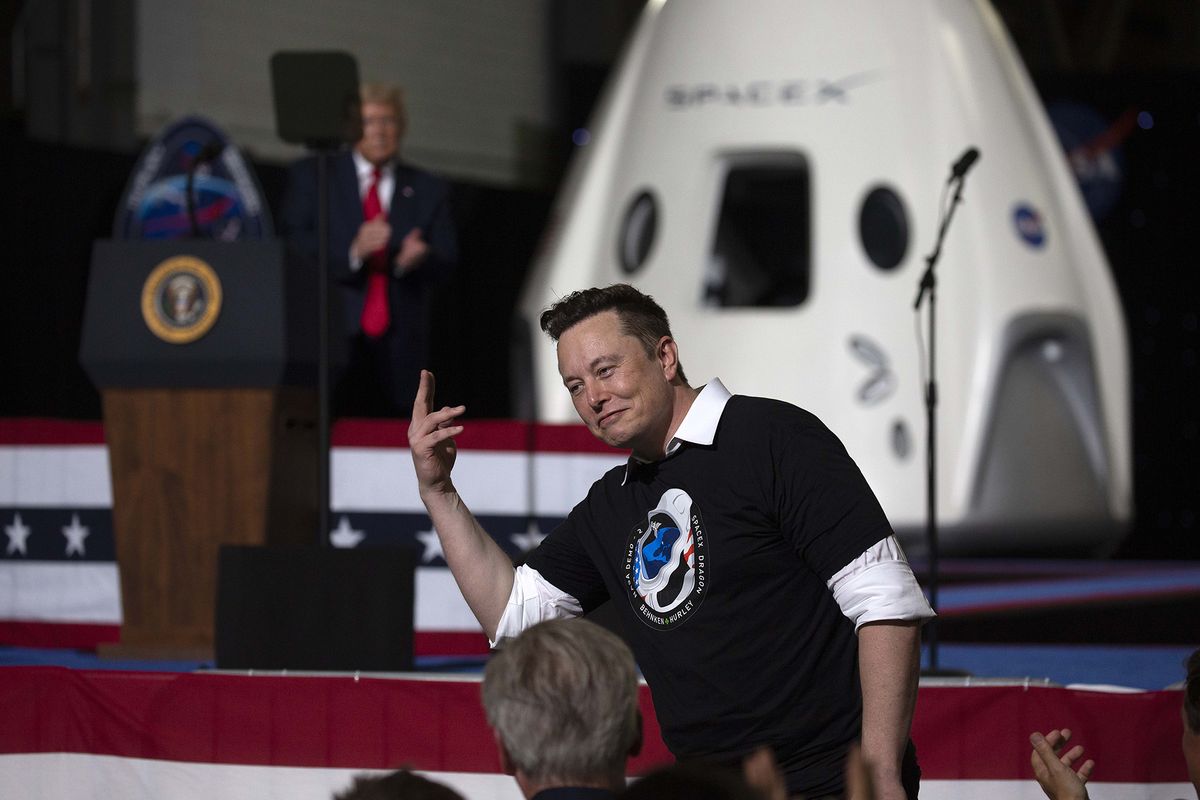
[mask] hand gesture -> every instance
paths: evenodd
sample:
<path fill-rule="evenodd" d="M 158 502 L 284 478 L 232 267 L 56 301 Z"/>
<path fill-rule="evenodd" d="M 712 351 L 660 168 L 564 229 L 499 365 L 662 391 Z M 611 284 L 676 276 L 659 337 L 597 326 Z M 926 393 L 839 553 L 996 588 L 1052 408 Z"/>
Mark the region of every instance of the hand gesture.
<path fill-rule="evenodd" d="M 1070 729 L 1051 730 L 1045 737 L 1039 732 L 1032 733 L 1029 738 L 1032 745 L 1031 762 L 1036 779 L 1050 800 L 1087 800 L 1088 796 L 1085 785 L 1094 768 L 1094 761 L 1088 758 L 1076 772 L 1073 765 L 1083 756 L 1084 748 L 1078 745 L 1060 755 L 1060 751 L 1071 737 Z"/>
<path fill-rule="evenodd" d="M 409 443 L 420 492 L 423 497 L 429 494 L 448 494 L 455 491 L 451 479 L 451 473 L 456 457 L 456 447 L 453 437 L 462 432 L 463 426 L 454 423 L 465 411 L 465 406 L 447 407 L 434 411 L 435 378 L 431 372 L 422 369 L 408 432 Z"/>
<path fill-rule="evenodd" d="M 420 228 L 414 228 L 403 238 L 394 263 L 400 273 L 407 272 L 420 264 L 428 256 L 429 246 L 424 239 Z"/>
<path fill-rule="evenodd" d="M 785 779 L 770 748 L 762 746 L 743 759 L 743 776 L 747 784 L 756 790 L 764 800 L 787 800 L 787 791 Z"/>
<path fill-rule="evenodd" d="M 376 252 L 385 249 L 391 237 L 392 228 L 383 215 L 379 215 L 361 225 L 351 245 L 354 256 L 360 261 L 365 260 Z"/>

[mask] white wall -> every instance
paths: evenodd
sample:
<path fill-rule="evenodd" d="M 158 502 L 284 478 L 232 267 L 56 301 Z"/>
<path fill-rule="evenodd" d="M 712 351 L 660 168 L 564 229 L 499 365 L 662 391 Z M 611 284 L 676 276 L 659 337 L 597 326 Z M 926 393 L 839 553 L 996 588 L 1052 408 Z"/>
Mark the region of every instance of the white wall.
<path fill-rule="evenodd" d="M 246 3 L 242 0 L 144 0 L 137 5 L 137 83 L 136 124 L 139 135 L 152 136 L 166 123 L 189 112 L 204 115 L 226 130 L 240 147 L 260 157 L 287 160 L 301 153 L 275 136 L 268 59 L 277 50 L 345 50 L 356 57 L 362 80 L 395 81 L 406 87 L 411 123 L 403 151 L 406 159 L 449 176 L 510 185 L 526 183 L 539 172 L 544 132 L 550 120 L 546 0 L 303 0 Z"/>

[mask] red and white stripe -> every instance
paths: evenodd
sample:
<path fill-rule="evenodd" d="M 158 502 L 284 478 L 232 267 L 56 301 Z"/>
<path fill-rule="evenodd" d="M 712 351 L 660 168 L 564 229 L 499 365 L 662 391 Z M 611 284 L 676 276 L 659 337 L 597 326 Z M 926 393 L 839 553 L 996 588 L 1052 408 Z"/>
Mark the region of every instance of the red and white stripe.
<path fill-rule="evenodd" d="M 455 468 L 456 481 L 477 515 L 564 517 L 599 475 L 625 458 L 597 441 L 581 426 L 528 424 L 514 421 L 467 421 Z M 118 566 L 110 562 L 28 562 L 5 558 L 0 561 L 0 642 L 33 646 L 86 647 L 117 640 L 121 618 Z M 0 421 L 0 508 L 111 508 L 112 494 L 103 428 L 99 423 L 28 419 Z M 334 426 L 331 460 L 331 509 L 333 514 L 376 513 L 423 513 L 407 448 L 406 421 L 346 421 Z M 462 654 L 487 652 L 487 642 L 446 567 L 418 567 L 415 582 L 414 632 L 417 654 Z"/>
<path fill-rule="evenodd" d="M 520 798 L 513 780 L 501 774 L 495 745 L 480 703 L 478 680 L 456 678 L 136 673 L 12 667 L 0 671 L 0 796 L 71 800 L 82 798 L 276 798 L 325 800 L 358 772 L 407 766 L 451 785 L 469 798 Z M 1167 800 L 1192 796 L 1180 750 L 1180 691 L 1120 693 L 1019 686 L 922 687 L 912 730 L 923 772 L 923 799 L 1040 800 L 1029 764 L 1028 732 L 1068 726 L 1098 764 L 1090 790 L 1095 798 Z M 628 769 L 635 776 L 671 760 L 661 740 L 647 689 L 642 688 L 641 707 L 647 724 L 645 748 Z"/>

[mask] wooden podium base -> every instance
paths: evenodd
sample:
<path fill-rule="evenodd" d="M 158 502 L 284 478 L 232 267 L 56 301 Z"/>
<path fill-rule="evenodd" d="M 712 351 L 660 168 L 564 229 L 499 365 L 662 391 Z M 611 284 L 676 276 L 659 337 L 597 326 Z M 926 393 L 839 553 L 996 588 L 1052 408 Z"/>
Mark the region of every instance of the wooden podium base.
<path fill-rule="evenodd" d="M 112 475 L 114 536 L 121 585 L 123 617 L 120 649 L 142 653 L 207 654 L 213 653 L 217 558 L 220 545 L 312 544 L 316 542 L 317 446 L 315 395 L 311 390 L 284 388 L 259 389 L 106 389 L 103 395 L 105 431 Z"/>

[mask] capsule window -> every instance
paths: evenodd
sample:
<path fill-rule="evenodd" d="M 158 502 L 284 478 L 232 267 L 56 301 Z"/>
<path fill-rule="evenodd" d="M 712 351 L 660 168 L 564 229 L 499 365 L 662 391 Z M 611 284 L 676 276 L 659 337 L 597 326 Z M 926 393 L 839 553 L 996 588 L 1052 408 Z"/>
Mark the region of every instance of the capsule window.
<path fill-rule="evenodd" d="M 705 277 L 704 296 L 707 304 L 720 307 L 795 307 L 807 300 L 810 286 L 810 201 L 809 172 L 806 160 L 800 154 L 770 154 L 762 157 L 738 157 L 727 169 L 713 244 Z"/>
<path fill-rule="evenodd" d="M 859 225 L 862 244 L 869 259 L 878 268 L 885 271 L 893 270 L 902 263 L 907 252 L 909 240 L 909 228 L 904 204 L 898 194 L 889 187 L 880 186 L 871 190 L 864 199 L 860 213 Z"/>
<path fill-rule="evenodd" d="M 657 203 L 652 192 L 643 189 L 627 207 L 618 242 L 618 258 L 623 271 L 628 274 L 638 271 L 644 264 L 653 244 L 657 226 Z"/>

